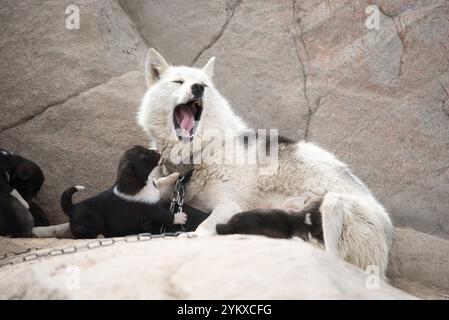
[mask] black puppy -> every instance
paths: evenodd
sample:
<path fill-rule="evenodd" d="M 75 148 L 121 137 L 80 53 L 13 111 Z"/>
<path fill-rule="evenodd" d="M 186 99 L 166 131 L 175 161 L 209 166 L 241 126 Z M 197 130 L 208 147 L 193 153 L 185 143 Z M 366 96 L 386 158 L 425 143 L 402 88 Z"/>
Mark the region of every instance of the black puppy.
<path fill-rule="evenodd" d="M 44 179 L 43 172 L 37 164 L 31 161 L 4 149 L 0 149 L 0 235 L 10 235 L 14 237 L 27 237 L 31 236 L 31 229 L 35 226 L 48 226 L 48 223 L 42 210 L 34 202 L 35 197 L 43 185 Z"/>
<path fill-rule="evenodd" d="M 116 183 L 109 189 L 93 197 L 74 205 L 71 198 L 76 191 L 84 189 L 83 187 L 73 187 L 66 190 L 61 197 L 61 205 L 64 211 L 70 218 L 70 228 L 74 238 L 95 238 L 100 236 L 111 237 L 123 236 L 147 232 L 152 233 L 159 233 L 162 225 L 185 224 L 188 217 L 183 212 L 174 214 L 161 204 L 160 199 L 162 194 L 168 191 L 174 184 L 179 175 L 175 173 L 155 181 L 149 176 L 152 170 L 157 166 L 161 156 L 157 151 L 140 146 L 135 146 L 125 152 L 120 160 Z"/>
<path fill-rule="evenodd" d="M 307 242 L 310 236 L 322 242 L 323 242 L 321 215 L 319 209 L 322 202 L 322 198 L 313 198 L 306 202 L 304 208 L 297 212 L 289 213 L 284 210 L 278 209 L 257 209 L 238 213 L 232 217 L 228 223 L 224 224 L 218 224 L 216 227 L 217 233 L 221 235 L 232 234 L 245 234 L 262 235 L 274 238 L 285 238 L 300 237 Z"/>

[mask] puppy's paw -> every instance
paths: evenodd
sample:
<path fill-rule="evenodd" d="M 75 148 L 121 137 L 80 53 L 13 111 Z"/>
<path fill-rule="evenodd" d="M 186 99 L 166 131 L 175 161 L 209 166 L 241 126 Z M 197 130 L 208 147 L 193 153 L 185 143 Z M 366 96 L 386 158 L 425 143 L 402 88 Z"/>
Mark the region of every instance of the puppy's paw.
<path fill-rule="evenodd" d="M 183 212 L 179 212 L 174 215 L 174 220 L 173 224 L 177 224 L 184 225 L 187 221 L 187 215 Z"/>
<path fill-rule="evenodd" d="M 190 238 L 188 239 L 196 238 L 198 237 L 196 233 L 194 232 L 187 232 L 179 234 L 178 238 Z"/>

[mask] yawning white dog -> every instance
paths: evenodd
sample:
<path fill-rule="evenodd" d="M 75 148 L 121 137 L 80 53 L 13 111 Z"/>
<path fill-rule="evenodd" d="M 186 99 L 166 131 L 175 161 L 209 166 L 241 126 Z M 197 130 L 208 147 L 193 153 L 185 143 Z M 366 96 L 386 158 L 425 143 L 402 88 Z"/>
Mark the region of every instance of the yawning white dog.
<path fill-rule="evenodd" d="M 324 197 L 321 207 L 323 234 L 326 251 L 342 258 L 362 268 L 377 267 L 380 275 L 384 275 L 387 265 L 389 249 L 392 241 L 393 229 L 389 216 L 383 207 L 373 196 L 363 183 L 341 162 L 328 152 L 311 143 L 280 140 L 277 148 L 264 163 L 225 162 L 228 151 L 225 140 L 230 138 L 249 155 L 255 155 L 261 145 L 267 146 L 271 143 L 251 142 L 245 143 L 240 139 L 249 129 L 242 119 L 235 114 L 226 100 L 217 90 L 212 82 L 215 58 L 211 58 L 203 69 L 180 66 L 170 66 L 156 50 L 150 48 L 146 68 L 148 90 L 139 109 L 138 122 L 147 133 L 153 146 L 159 149 L 169 169 L 180 171 L 186 166 L 195 170 L 186 190 L 188 203 L 204 211 L 211 211 L 211 215 L 197 229 L 198 234 L 215 235 L 217 223 L 226 223 L 232 216 L 240 211 L 264 207 L 280 207 L 287 199 L 307 192 Z M 268 174 L 261 174 L 260 167 L 270 161 L 276 157 L 276 170 Z M 226 138 L 214 144 L 210 132 L 220 132 Z M 208 159 L 185 165 L 200 154 L 207 152 Z M 207 151 L 211 144 L 215 146 L 214 152 Z"/>

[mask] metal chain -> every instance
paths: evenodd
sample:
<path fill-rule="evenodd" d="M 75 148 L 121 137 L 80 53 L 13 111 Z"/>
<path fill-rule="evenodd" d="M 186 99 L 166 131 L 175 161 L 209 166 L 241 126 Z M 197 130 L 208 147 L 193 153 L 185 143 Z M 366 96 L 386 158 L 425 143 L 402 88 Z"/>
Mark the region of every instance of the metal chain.
<path fill-rule="evenodd" d="M 182 212 L 185 198 L 185 191 L 183 181 L 185 176 L 180 176 L 177 180 L 175 186 L 175 187 L 171 195 L 170 210 L 170 212 L 174 214 Z M 161 228 L 160 233 L 164 233 L 166 229 L 166 225 L 162 225 Z M 185 231 L 184 227 L 185 226 L 181 225 L 181 230 Z"/>
<path fill-rule="evenodd" d="M 164 239 L 169 238 L 174 238 L 185 233 L 188 239 L 192 237 L 188 233 L 182 232 L 168 232 L 166 233 L 158 234 L 144 233 L 122 237 L 97 239 L 89 242 L 85 244 L 72 246 L 56 249 L 51 249 L 41 252 L 39 252 L 45 248 L 30 248 L 21 252 L 10 252 L 0 255 L 0 262 L 0 268 L 9 265 L 13 265 L 36 260 L 40 258 L 70 254 L 82 251 L 95 249 L 103 247 L 108 247 L 118 243 L 129 243 L 142 242 L 160 238 Z M 5 262 L 1 262 L 1 261 L 8 260 Z"/>
<path fill-rule="evenodd" d="M 20 255 L 28 253 L 32 251 L 40 250 L 42 248 L 35 247 L 33 248 L 29 248 L 23 251 L 18 252 L 14 252 L 12 251 L 1 254 L 0 255 L 0 261 L 3 260 L 7 259 L 8 257 Z"/>
<path fill-rule="evenodd" d="M 183 185 L 184 176 L 182 176 L 177 179 L 174 190 L 173 191 L 171 197 L 170 212 L 175 213 L 183 212 L 182 211 L 183 206 L 185 197 L 184 184 Z M 177 209 L 176 211 L 176 207 L 177 205 Z"/>

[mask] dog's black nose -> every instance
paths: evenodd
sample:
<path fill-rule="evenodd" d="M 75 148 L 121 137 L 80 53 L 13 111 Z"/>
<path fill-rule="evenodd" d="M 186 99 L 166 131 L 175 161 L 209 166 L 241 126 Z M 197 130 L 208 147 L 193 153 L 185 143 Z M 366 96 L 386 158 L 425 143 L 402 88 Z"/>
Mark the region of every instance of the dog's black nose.
<path fill-rule="evenodd" d="M 203 85 L 199 83 L 196 83 L 191 86 L 192 94 L 196 100 L 202 97 L 204 90 L 204 85 Z"/>

